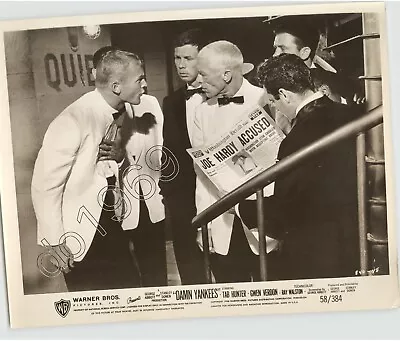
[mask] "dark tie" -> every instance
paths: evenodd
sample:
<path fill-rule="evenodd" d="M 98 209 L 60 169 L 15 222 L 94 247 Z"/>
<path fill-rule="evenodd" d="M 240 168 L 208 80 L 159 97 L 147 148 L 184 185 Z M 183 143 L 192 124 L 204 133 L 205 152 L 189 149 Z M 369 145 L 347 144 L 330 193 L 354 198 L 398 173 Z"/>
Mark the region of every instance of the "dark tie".
<path fill-rule="evenodd" d="M 126 112 L 126 110 L 124 106 L 123 108 L 116 112 L 112 114 L 115 121 L 118 120 L 118 119 L 122 114 Z"/>
<path fill-rule="evenodd" d="M 124 214 L 125 208 L 124 202 L 122 196 L 123 194 L 120 186 L 122 182 L 120 178 L 122 174 L 118 171 L 118 182 L 115 174 L 107 179 L 109 188 L 114 188 L 111 192 L 113 195 L 113 197 L 107 200 L 113 200 L 111 207 L 114 207 L 114 212 L 116 217 L 120 220 L 122 219 Z M 119 136 L 119 138 L 117 143 L 121 144 L 121 128 L 124 118 L 123 114 L 127 112 L 124 106 L 121 110 L 112 114 L 114 119 L 109 128 L 104 138 L 105 139 L 111 142 L 115 142 Z M 118 203 L 118 205 L 114 204 Z"/>
<path fill-rule="evenodd" d="M 117 137 L 117 134 L 120 134 L 120 130 L 124 118 L 123 114 L 127 112 L 124 106 L 122 109 L 112 114 L 114 119 L 113 121 L 109 127 L 104 138 L 105 139 L 109 141 L 114 142 Z"/>
<path fill-rule="evenodd" d="M 230 103 L 243 104 L 244 102 L 244 97 L 242 96 L 237 96 L 235 97 L 222 97 L 218 98 L 218 105 L 221 106 L 227 105 Z"/>
<path fill-rule="evenodd" d="M 203 94 L 204 92 L 201 87 L 200 88 L 192 89 L 186 89 L 185 94 L 185 96 L 186 100 L 187 100 L 193 96 L 193 95 L 197 93 L 199 94 Z"/>

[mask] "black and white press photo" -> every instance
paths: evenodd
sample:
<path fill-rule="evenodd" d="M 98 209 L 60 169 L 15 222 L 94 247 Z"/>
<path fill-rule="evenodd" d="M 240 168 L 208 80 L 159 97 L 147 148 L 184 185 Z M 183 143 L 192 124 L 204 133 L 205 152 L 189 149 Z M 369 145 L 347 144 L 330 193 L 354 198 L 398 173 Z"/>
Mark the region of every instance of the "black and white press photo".
<path fill-rule="evenodd" d="M 1 55 L 3 73 L 2 144 L 5 148 L 1 180 L 2 210 L 11 327 L 18 327 L 221 315 L 252 314 L 334 310 L 388 308 L 398 303 L 397 248 L 395 241 L 390 117 L 385 10 L 383 3 L 344 4 L 336 5 L 305 5 L 213 10 L 121 14 L 0 23 L 4 49 Z M 363 300 L 376 287 L 377 300 Z M 43 314 L 33 313 L 39 304 Z"/>

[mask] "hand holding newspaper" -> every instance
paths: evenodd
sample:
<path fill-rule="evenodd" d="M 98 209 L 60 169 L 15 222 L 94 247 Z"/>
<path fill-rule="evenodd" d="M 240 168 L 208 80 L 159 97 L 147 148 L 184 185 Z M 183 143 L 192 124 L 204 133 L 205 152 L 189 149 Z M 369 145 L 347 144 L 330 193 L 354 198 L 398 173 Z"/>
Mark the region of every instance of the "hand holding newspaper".
<path fill-rule="evenodd" d="M 232 191 L 247 181 L 275 164 L 279 147 L 285 135 L 263 108 L 257 106 L 248 112 L 244 112 L 240 120 L 217 138 L 212 143 L 187 150 L 195 163 L 217 188 L 224 195 Z M 252 226 L 250 231 L 248 227 L 244 226 L 245 234 L 254 253 L 259 254 L 258 245 L 258 231 Z M 277 241 L 267 237 L 267 252 L 271 251 L 276 245 Z M 268 196 L 273 194 L 273 183 L 264 189 L 264 195 Z M 255 194 L 246 199 L 255 200 Z"/>

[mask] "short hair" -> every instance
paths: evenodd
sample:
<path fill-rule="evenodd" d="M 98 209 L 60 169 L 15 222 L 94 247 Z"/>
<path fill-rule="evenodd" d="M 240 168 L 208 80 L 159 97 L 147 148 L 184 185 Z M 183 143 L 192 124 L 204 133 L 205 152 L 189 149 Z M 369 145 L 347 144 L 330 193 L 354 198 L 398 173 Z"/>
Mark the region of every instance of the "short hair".
<path fill-rule="evenodd" d="M 98 64 L 102 58 L 102 57 L 109 51 L 117 49 L 111 46 L 105 46 L 103 47 L 102 47 L 95 52 L 93 56 L 93 68 L 96 69 Z"/>
<path fill-rule="evenodd" d="M 134 63 L 139 64 L 137 65 L 142 66 L 142 62 L 140 58 L 136 54 L 129 52 L 116 49 L 112 49 L 104 54 L 100 60 L 97 66 L 96 71 L 96 86 L 105 86 L 109 83 L 111 76 L 116 76 L 119 80 L 123 80 L 126 75 L 126 71 L 128 67 Z"/>
<path fill-rule="evenodd" d="M 209 44 L 204 47 L 199 53 L 206 53 L 209 51 L 215 54 L 218 61 L 224 66 L 228 66 L 234 68 L 239 68 L 242 70 L 243 61 L 243 56 L 241 51 L 236 45 L 231 42 L 223 40 L 219 40 L 221 41 L 216 41 Z"/>
<path fill-rule="evenodd" d="M 200 50 L 207 44 L 207 40 L 206 40 L 204 32 L 200 29 L 198 28 L 194 28 L 183 32 L 177 36 L 173 42 L 173 46 L 174 48 L 179 47 L 186 45 L 191 45 L 195 46 Z"/>
<path fill-rule="evenodd" d="M 290 34 L 295 37 L 295 42 L 299 50 L 304 47 L 309 47 L 311 51 L 310 56 L 311 59 L 314 58 L 320 39 L 320 34 L 318 28 L 311 20 L 308 16 L 289 16 L 277 20 L 279 21 L 275 24 L 274 33 L 276 35 L 282 33 L 286 33 Z"/>
<path fill-rule="evenodd" d="M 279 89 L 281 88 L 299 94 L 303 94 L 305 91 L 310 90 L 314 91 L 315 87 L 312 79 L 310 70 L 299 56 L 292 54 L 281 54 L 281 55 L 268 59 L 259 66 L 257 77 L 268 93 L 272 95 L 277 99 L 279 98 Z"/>

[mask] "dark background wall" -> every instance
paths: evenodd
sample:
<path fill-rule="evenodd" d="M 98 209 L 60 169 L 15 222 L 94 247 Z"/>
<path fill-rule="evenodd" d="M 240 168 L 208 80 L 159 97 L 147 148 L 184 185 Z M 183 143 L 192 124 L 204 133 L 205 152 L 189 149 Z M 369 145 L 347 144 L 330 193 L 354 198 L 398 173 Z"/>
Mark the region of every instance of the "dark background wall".
<path fill-rule="evenodd" d="M 242 51 L 245 61 L 256 65 L 272 54 L 273 35 L 268 26 L 262 23 L 263 18 L 254 18 L 220 19 L 198 20 L 168 21 L 163 22 L 141 23 L 118 25 L 110 25 L 111 38 L 112 44 L 139 54 L 144 58 L 149 92 L 158 98 L 161 103 L 163 97 L 178 87 L 182 85 L 176 74 L 173 62 L 173 49 L 172 44 L 173 40 L 179 33 L 192 28 L 202 28 L 209 40 L 228 40 L 236 44 Z"/>

